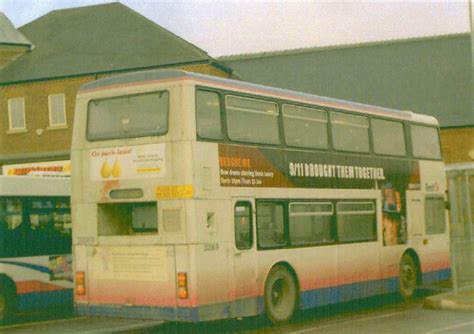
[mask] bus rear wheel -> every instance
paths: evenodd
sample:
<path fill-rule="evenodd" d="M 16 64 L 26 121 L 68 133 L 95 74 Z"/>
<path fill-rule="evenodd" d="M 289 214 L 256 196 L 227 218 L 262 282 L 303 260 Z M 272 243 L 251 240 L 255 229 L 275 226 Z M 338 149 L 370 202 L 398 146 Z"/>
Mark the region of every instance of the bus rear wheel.
<path fill-rule="evenodd" d="M 400 288 L 400 292 L 401 296 L 405 299 L 409 299 L 413 297 L 415 293 L 418 281 L 418 272 L 417 267 L 414 260 L 412 256 L 408 254 L 404 254 L 400 262 L 399 277 Z"/>
<path fill-rule="evenodd" d="M 12 295 L 7 289 L 0 287 L 0 324 L 4 323 L 7 320 L 11 314 L 12 307 L 13 303 L 13 299 Z"/>
<path fill-rule="evenodd" d="M 288 322 L 294 315 L 297 309 L 298 295 L 298 287 L 292 274 L 284 266 L 277 265 L 270 271 L 265 284 L 264 298 L 265 304 L 265 313 L 272 323 L 277 324 Z"/>

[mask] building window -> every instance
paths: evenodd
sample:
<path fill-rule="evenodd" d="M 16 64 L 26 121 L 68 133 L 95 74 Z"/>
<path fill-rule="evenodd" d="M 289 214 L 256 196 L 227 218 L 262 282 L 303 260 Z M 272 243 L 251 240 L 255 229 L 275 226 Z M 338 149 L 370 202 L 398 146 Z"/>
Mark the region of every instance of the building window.
<path fill-rule="evenodd" d="M 23 97 L 18 98 L 8 99 L 9 127 L 9 129 L 13 131 L 18 130 L 26 130 L 25 113 L 25 102 Z"/>
<path fill-rule="evenodd" d="M 54 94 L 49 96 L 49 123 L 50 127 L 54 127 L 63 126 L 67 125 L 66 122 L 65 94 Z"/>

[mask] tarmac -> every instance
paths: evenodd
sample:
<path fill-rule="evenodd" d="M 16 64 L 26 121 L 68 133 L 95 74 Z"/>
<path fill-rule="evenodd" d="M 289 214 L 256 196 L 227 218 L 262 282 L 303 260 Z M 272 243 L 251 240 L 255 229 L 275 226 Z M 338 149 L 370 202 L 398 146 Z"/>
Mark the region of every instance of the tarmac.
<path fill-rule="evenodd" d="M 456 291 L 451 291 L 443 293 L 430 296 L 424 299 L 424 307 L 428 308 L 437 309 L 455 310 L 464 311 L 469 311 L 474 312 L 474 286 L 473 288 Z"/>

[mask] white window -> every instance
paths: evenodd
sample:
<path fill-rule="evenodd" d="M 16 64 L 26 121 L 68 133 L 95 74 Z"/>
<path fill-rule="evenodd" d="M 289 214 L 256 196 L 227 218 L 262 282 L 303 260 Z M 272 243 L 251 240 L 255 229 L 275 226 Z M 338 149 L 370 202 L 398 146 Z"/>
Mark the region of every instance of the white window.
<path fill-rule="evenodd" d="M 327 115 L 325 111 L 316 109 L 284 104 L 283 107 L 283 123 L 284 127 L 286 144 L 295 147 L 328 149 L 328 145 Z"/>
<path fill-rule="evenodd" d="M 352 152 L 369 153 L 370 149 L 369 138 L 369 121 L 367 117 L 346 114 L 338 113 L 331 113 L 332 136 L 334 148 L 337 150 Z"/>
<path fill-rule="evenodd" d="M 372 128 L 371 126 L 374 148 L 374 152 L 378 154 L 398 156 L 404 156 L 406 153 L 405 140 L 403 124 L 399 122 L 390 121 L 378 119 L 372 119 Z"/>
<path fill-rule="evenodd" d="M 337 229 L 340 242 L 355 242 L 372 241 L 377 239 L 375 203 L 371 202 L 339 202 L 337 205 Z"/>
<path fill-rule="evenodd" d="M 8 99 L 9 125 L 9 130 L 26 130 L 25 117 L 25 106 L 24 97 Z"/>
<path fill-rule="evenodd" d="M 437 159 L 441 159 L 441 153 L 440 142 L 437 129 L 433 127 L 421 126 L 415 125 L 411 125 L 411 135 L 412 143 L 413 155 L 418 158 Z"/>
<path fill-rule="evenodd" d="M 227 122 L 228 136 L 232 141 L 236 141 L 252 143 L 269 144 L 279 144 L 280 140 L 279 136 L 278 117 L 279 112 L 277 103 L 269 101 L 233 96 L 226 96 L 225 103 Z"/>
<path fill-rule="evenodd" d="M 67 125 L 66 122 L 65 94 L 54 94 L 49 96 L 49 123 L 50 127 L 54 127 L 63 126 Z"/>
<path fill-rule="evenodd" d="M 302 245 L 333 242 L 335 240 L 332 232 L 333 204 L 328 202 L 324 203 L 304 202 L 295 202 L 289 204 L 289 224 L 290 240 L 292 245 Z"/>

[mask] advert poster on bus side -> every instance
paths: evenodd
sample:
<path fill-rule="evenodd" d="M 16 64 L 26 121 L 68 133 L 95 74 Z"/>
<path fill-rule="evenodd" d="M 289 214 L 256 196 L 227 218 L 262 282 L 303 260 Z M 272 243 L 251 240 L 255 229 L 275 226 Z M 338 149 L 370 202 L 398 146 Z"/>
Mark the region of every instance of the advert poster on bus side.
<path fill-rule="evenodd" d="M 264 148 L 219 144 L 219 151 L 220 185 L 224 187 L 260 187 L 350 189 L 379 189 L 382 193 L 383 242 L 387 246 L 405 243 L 407 230 L 406 221 L 406 210 L 405 199 L 407 190 L 420 190 L 419 162 L 405 159 L 397 159 L 333 153 L 290 150 L 283 150 L 276 148 Z"/>
<path fill-rule="evenodd" d="M 396 183 L 400 189 L 419 189 L 419 166 L 417 162 L 404 159 L 394 159 L 344 154 L 290 150 L 283 150 L 276 148 L 266 148 L 219 144 L 220 185 L 234 187 L 273 187 L 296 188 L 376 189 L 382 189 L 384 183 L 389 182 Z"/>
<path fill-rule="evenodd" d="M 165 144 L 147 144 L 149 145 L 129 146 L 117 147 L 91 150 L 90 155 L 90 167 L 91 179 L 97 181 L 101 180 L 128 179 L 148 177 L 160 177 L 165 175 Z"/>

